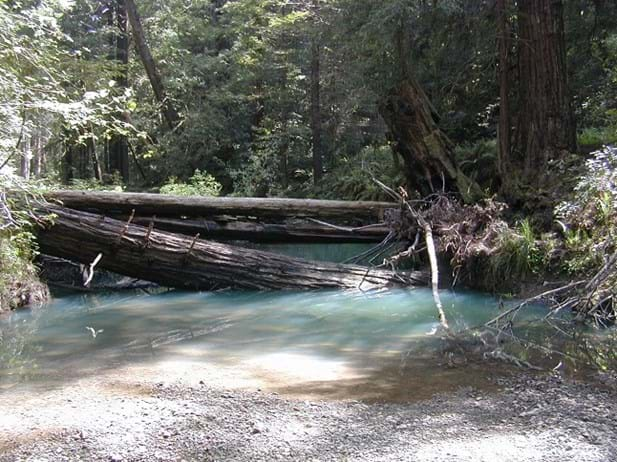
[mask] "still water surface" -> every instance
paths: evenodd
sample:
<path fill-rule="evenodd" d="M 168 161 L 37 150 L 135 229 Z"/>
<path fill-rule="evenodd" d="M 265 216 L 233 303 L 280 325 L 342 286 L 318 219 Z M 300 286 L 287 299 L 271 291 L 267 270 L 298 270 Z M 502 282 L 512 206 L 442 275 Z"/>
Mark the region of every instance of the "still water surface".
<path fill-rule="evenodd" d="M 251 383 L 286 393 L 339 398 L 386 399 L 412 399 L 457 386 L 488 384 L 494 371 L 482 364 L 446 368 L 440 339 L 433 335 L 438 327 L 435 308 L 430 290 L 422 288 L 361 292 L 333 291 L 258 293 L 236 292 L 191 293 L 171 292 L 157 295 L 117 293 L 80 295 L 59 295 L 46 308 L 21 311 L 0 320 L 0 390 L 22 386 L 51 387 L 128 366 L 161 365 L 160 374 L 171 374 L 170 365 L 185 364 L 184 375 L 195 380 L 210 380 L 199 375 L 201 366 L 207 365 L 210 376 L 227 375 L 230 387 L 235 377 L 252 376 Z M 450 323 L 457 330 L 480 325 L 496 314 L 498 303 L 492 296 L 468 292 L 443 292 L 442 297 Z M 333 255 L 337 259 L 346 258 L 357 249 L 338 246 L 346 255 Z"/>

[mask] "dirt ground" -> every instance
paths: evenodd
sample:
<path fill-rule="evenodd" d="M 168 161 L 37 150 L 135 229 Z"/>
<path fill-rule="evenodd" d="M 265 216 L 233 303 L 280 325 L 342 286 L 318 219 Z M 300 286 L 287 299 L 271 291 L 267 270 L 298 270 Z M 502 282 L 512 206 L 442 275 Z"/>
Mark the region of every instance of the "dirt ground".
<path fill-rule="evenodd" d="M 327 399 L 306 389 L 301 396 L 292 392 L 275 392 L 273 387 L 219 375 L 216 370 L 185 370 L 183 374 L 164 374 L 161 369 L 148 373 L 125 368 L 46 389 L 20 386 L 0 393 L 0 461 L 277 461 L 584 461 L 617 461 L 617 389 L 613 383 L 575 383 L 554 375 L 519 375 L 510 379 L 496 379 L 495 387 L 483 390 L 467 387 L 428 398 L 423 394 L 406 402 L 389 402 Z"/>

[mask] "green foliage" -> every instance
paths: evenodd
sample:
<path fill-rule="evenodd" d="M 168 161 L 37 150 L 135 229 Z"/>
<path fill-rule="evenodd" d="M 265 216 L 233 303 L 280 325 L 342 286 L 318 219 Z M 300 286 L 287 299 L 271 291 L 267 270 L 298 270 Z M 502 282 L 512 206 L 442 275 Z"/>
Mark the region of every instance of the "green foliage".
<path fill-rule="evenodd" d="M 568 62 L 571 72 L 571 83 L 576 104 L 577 123 L 581 133 L 580 141 L 582 147 L 589 146 L 598 150 L 604 143 L 615 142 L 617 126 L 617 114 L 614 102 L 617 98 L 617 35 L 616 27 L 617 5 L 613 2 L 564 2 L 567 37 L 569 43 Z"/>
<path fill-rule="evenodd" d="M 19 306 L 29 300 L 27 292 L 28 285 L 33 281 L 37 281 L 36 270 L 32 263 L 32 249 L 34 237 L 30 232 L 16 232 L 0 231 L 0 312 Z"/>
<path fill-rule="evenodd" d="M 540 236 L 534 230 L 530 220 L 524 218 L 515 228 L 504 227 L 498 235 L 495 244 L 495 249 L 488 257 L 488 272 L 487 277 L 497 289 L 517 287 L 521 283 L 546 272 L 554 259 L 557 246 L 557 241 L 554 236 L 548 234 Z"/>
<path fill-rule="evenodd" d="M 280 0 L 214 1 L 155 0 L 138 4 L 142 23 L 169 98 L 182 114 L 183 124 L 172 132 L 161 123 L 160 108 L 139 58 L 132 52 L 127 68 L 113 58 L 119 32 L 110 3 L 50 0 L 42 2 L 0 2 L 0 158 L 0 162 L 12 155 L 11 167 L 19 167 L 19 157 L 44 149 L 47 170 L 37 175 L 54 177 L 69 147 L 89 146 L 77 161 L 80 181 L 94 175 L 92 152 L 98 153 L 103 172 L 111 165 L 107 158 L 110 142 L 117 134 L 129 137 L 134 156 L 144 171 L 145 182 L 130 187 L 157 187 L 172 177 L 184 183 L 196 169 L 209 172 L 221 183 L 223 194 L 320 196 L 377 197 L 378 193 L 362 172 L 362 151 L 368 147 L 386 145 L 386 130 L 377 110 L 385 95 L 410 73 L 419 81 L 433 103 L 440 126 L 458 146 L 456 152 L 463 171 L 489 191 L 496 190 L 496 124 L 499 94 L 495 77 L 496 21 L 486 1 L 456 0 L 421 2 L 410 0 L 324 0 L 317 3 Z M 564 2 L 569 42 L 568 55 L 583 148 L 616 141 L 617 8 L 609 2 Z M 311 180 L 311 43 L 320 44 L 320 92 L 325 181 L 315 189 Z M 373 167 L 378 177 L 398 181 L 397 176 Z M 117 78 L 127 70 L 129 78 L 125 88 Z M 41 146 L 34 148 L 28 145 L 29 138 L 41 140 Z M 133 182 L 141 182 L 141 173 L 133 172 Z M 94 182 L 83 187 L 99 188 Z M 384 159 L 386 171 L 392 162 Z"/>
<path fill-rule="evenodd" d="M 200 196 L 219 196 L 222 186 L 213 176 L 207 173 L 196 170 L 193 176 L 189 178 L 188 182 L 186 183 L 179 182 L 177 178 L 170 178 L 167 183 L 160 188 L 160 192 L 163 194 L 167 194 L 183 196 L 199 195 Z"/>
<path fill-rule="evenodd" d="M 564 269 L 571 273 L 584 273 L 596 270 L 602 265 L 605 256 L 615 251 L 615 238 L 617 234 L 617 149 L 612 147 L 607 147 L 594 153 L 586 163 L 584 171 L 577 184 L 571 199 L 563 202 L 556 208 L 557 218 L 563 227 L 567 254 L 564 260 Z"/>
<path fill-rule="evenodd" d="M 393 160 L 395 155 L 389 145 L 374 147 L 368 147 L 362 150 L 358 156 L 341 159 L 336 167 L 326 175 L 314 194 L 319 198 L 353 200 L 391 200 L 384 191 L 373 181 L 373 177 L 387 184 L 395 186 L 403 184 L 404 180 L 402 176 L 401 169 L 396 166 Z"/>
<path fill-rule="evenodd" d="M 119 174 L 116 171 L 116 174 L 111 176 L 104 182 L 102 182 L 93 178 L 82 179 L 76 178 L 72 179 L 69 185 L 63 185 L 61 189 L 69 189 L 93 191 L 114 191 L 119 192 L 123 191 L 125 187 Z"/>
<path fill-rule="evenodd" d="M 617 119 L 615 125 L 607 127 L 590 127 L 586 128 L 579 134 L 578 139 L 579 146 L 582 148 L 590 147 L 596 149 L 604 145 L 617 143 Z"/>
<path fill-rule="evenodd" d="M 39 300 L 45 296 L 45 290 L 38 280 L 36 269 L 32 262 L 36 254 L 35 247 L 35 237 L 30 230 L 29 203 L 36 199 L 31 193 L 28 187 L 13 176 L 0 173 L 0 312 Z M 6 193 L 10 190 L 14 191 L 9 198 Z"/>
<path fill-rule="evenodd" d="M 114 91 L 111 78 L 113 69 L 84 59 L 90 50 L 83 50 L 63 29 L 64 18 L 70 11 L 72 2 L 48 1 L 25 7 L 21 2 L 0 3 L 0 66 L 3 70 L 0 76 L 0 161 L 14 152 L 25 137 L 42 126 L 49 128 L 73 130 L 80 132 L 82 137 L 94 127 L 102 127 L 101 132 L 118 132 L 129 129 L 130 125 L 113 115 L 129 109 L 132 96 L 130 88 L 120 94 Z"/>
<path fill-rule="evenodd" d="M 459 166 L 466 175 L 477 183 L 484 189 L 492 191 L 496 190 L 496 181 L 499 175 L 497 165 L 498 154 L 497 139 L 481 139 L 475 142 L 460 144 L 456 146 L 454 151 L 457 162 Z"/>

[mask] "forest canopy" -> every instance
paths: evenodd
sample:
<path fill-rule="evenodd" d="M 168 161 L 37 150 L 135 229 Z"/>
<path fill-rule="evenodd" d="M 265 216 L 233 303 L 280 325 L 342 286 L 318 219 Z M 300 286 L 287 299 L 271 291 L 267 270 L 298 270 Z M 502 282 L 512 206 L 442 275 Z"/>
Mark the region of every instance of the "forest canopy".
<path fill-rule="evenodd" d="M 384 197 L 371 175 L 393 185 L 404 183 L 424 193 L 439 186 L 443 164 L 415 178 L 418 146 L 404 146 L 418 137 L 400 126 L 402 105 L 401 84 L 408 81 L 418 88 L 429 133 L 442 132 L 441 144 L 455 168 L 449 175 L 456 185 L 463 176 L 488 194 L 499 193 L 516 203 L 525 188 L 537 188 L 557 165 L 573 161 L 617 138 L 616 78 L 617 42 L 614 1 L 557 2 L 505 1 L 318 0 L 294 2 L 280 0 L 116 1 L 76 1 L 5 1 L 0 4 L 0 109 L 0 164 L 26 177 L 75 185 L 108 187 L 113 184 L 138 191 L 190 180 L 195 174 L 211 176 L 223 194 L 270 196 L 312 196 L 355 199 Z M 543 19 L 556 38 L 552 56 L 558 74 L 531 82 L 537 57 L 520 43 L 533 43 L 532 14 Z M 552 147 L 537 146 L 524 122 L 537 126 L 543 119 L 557 129 L 543 132 Z M 537 101 L 547 88 L 559 88 L 562 93 Z M 505 172 L 518 172 L 516 185 Z M 525 180 L 533 172 L 542 172 L 535 181 Z M 540 150 L 532 163 L 527 151 Z"/>

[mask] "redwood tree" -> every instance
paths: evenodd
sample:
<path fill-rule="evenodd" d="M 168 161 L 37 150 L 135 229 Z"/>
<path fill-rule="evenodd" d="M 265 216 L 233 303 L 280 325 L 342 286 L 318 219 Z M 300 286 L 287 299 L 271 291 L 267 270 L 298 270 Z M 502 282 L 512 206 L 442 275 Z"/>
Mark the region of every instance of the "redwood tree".
<path fill-rule="evenodd" d="M 563 5 L 561 0 L 518 0 L 517 20 L 518 36 L 517 44 L 518 58 L 516 65 L 518 77 L 518 87 L 510 92 L 509 79 L 504 75 L 508 73 L 508 37 L 501 37 L 500 41 L 502 101 L 500 131 L 500 160 L 504 195 L 512 200 L 521 196 L 521 188 L 529 187 L 536 189 L 546 184 L 549 178 L 548 171 L 550 162 L 562 158 L 565 153 L 576 151 L 576 126 L 569 92 L 566 65 L 566 54 L 563 18 Z M 507 12 L 509 1 L 501 0 L 501 34 L 508 34 Z M 509 106 L 516 108 L 516 114 L 510 114 Z M 517 98 L 512 103 L 507 99 L 512 97 Z"/>

